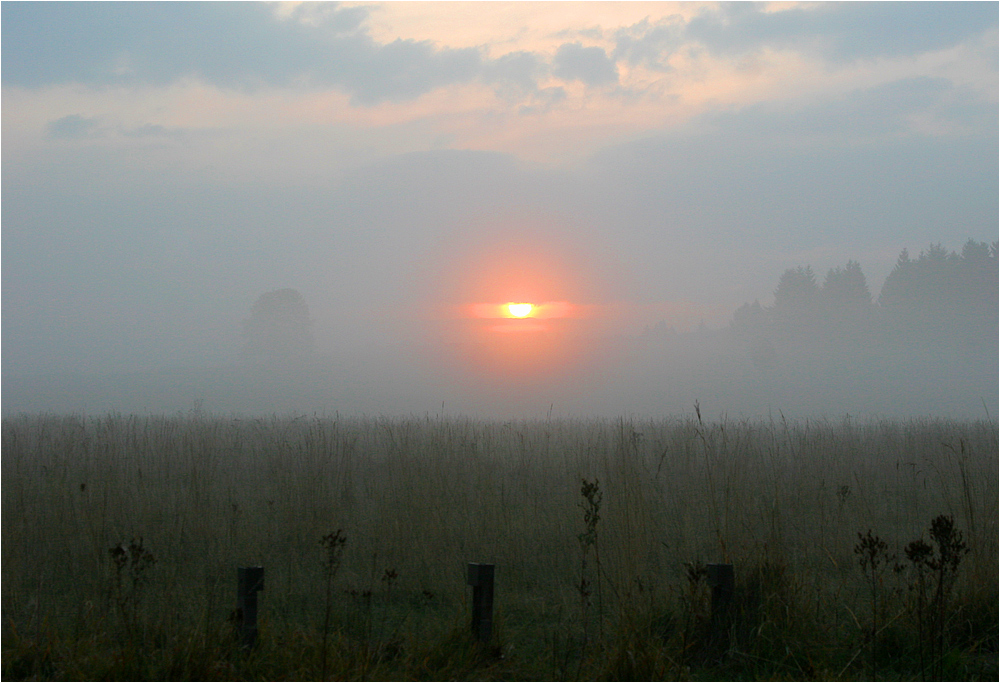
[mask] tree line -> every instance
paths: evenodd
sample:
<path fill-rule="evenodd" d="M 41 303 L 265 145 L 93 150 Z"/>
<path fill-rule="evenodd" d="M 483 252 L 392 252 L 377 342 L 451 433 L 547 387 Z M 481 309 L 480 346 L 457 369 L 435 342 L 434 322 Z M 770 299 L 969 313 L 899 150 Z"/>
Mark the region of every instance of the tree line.
<path fill-rule="evenodd" d="M 731 323 L 732 334 L 748 346 L 755 363 L 767 363 L 776 346 L 827 346 L 832 342 L 841 347 L 859 347 L 876 343 L 883 345 L 996 348 L 998 317 L 998 243 L 989 244 L 969 239 L 959 253 L 947 251 L 941 244 L 933 244 L 913 259 L 904 248 L 877 298 L 873 296 L 860 264 L 850 259 L 845 266 L 829 269 L 821 284 L 810 266 L 788 269 L 779 278 L 772 306 L 763 306 L 757 301 L 745 304 L 735 311 Z"/>

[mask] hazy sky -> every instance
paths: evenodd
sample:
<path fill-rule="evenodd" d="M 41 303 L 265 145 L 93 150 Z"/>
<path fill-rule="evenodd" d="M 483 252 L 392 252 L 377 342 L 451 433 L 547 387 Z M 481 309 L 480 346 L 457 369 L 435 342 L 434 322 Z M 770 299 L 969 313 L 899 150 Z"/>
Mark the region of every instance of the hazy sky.
<path fill-rule="evenodd" d="M 541 322 L 534 359 L 579 358 L 578 340 L 633 335 L 662 319 L 679 330 L 724 326 L 744 301 L 768 303 L 785 268 L 809 264 L 817 273 L 858 260 L 876 296 L 902 247 L 914 253 L 936 241 L 956 250 L 969 238 L 993 242 L 998 235 L 998 3 L 377 3 L 2 3 L 2 356 L 4 373 L 102 372 L 221 366 L 238 362 L 243 324 L 260 293 L 290 286 L 303 294 L 315 321 L 317 348 L 357 374 L 389 377 L 368 393 L 400 391 L 408 376 L 387 373 L 392 362 L 446 369 L 450 382 L 471 381 L 474 364 L 494 365 L 495 353 L 516 355 L 505 331 L 471 313 L 470 306 L 517 300 L 568 302 L 572 313 Z M 450 344 L 471 334 L 492 351 L 450 359 Z"/>

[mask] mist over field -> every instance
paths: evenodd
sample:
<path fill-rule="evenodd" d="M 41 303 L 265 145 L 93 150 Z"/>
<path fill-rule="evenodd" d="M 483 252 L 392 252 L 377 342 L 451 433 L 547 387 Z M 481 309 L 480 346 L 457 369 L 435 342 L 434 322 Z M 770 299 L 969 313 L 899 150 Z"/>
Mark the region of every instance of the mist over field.
<path fill-rule="evenodd" d="M 786 5 L 488 3 L 452 12 L 430 4 L 89 4 L 3 4 L 2 413 L 128 413 L 465 415 L 496 418 L 688 414 L 696 402 L 707 416 L 912 415 L 995 419 L 998 413 L 998 207 L 997 7 L 994 3 Z M 500 304 L 537 303 L 538 317 L 518 321 L 483 312 Z"/>

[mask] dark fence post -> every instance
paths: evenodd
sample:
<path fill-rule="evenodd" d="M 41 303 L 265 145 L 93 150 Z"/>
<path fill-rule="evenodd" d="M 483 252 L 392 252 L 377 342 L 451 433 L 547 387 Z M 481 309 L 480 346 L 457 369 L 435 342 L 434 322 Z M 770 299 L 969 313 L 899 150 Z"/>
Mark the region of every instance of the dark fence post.
<path fill-rule="evenodd" d="M 237 612 L 240 634 L 241 649 L 250 650 L 254 646 L 257 635 L 257 592 L 264 590 L 264 568 L 260 566 L 252 567 L 238 567 L 238 574 Z"/>
<path fill-rule="evenodd" d="M 734 568 L 732 564 L 707 564 L 708 583 L 712 587 L 711 610 L 711 621 L 712 639 L 718 643 L 724 643 L 728 642 L 730 620 L 734 589 Z"/>
<path fill-rule="evenodd" d="M 468 569 L 467 584 L 473 587 L 472 620 L 472 631 L 475 639 L 480 643 L 488 644 L 491 638 L 492 626 L 492 614 L 494 587 L 494 564 L 468 563 Z"/>

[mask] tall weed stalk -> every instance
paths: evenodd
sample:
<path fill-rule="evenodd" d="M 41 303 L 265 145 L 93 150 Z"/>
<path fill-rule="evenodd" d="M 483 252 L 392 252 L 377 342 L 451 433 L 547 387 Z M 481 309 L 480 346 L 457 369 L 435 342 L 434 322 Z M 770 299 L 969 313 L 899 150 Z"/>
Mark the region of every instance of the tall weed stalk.
<path fill-rule="evenodd" d="M 328 650 L 328 637 L 332 611 L 333 581 L 341 565 L 344 550 L 347 538 L 342 533 L 342 529 L 336 531 L 323 536 L 320 542 L 326 551 L 326 556 L 323 561 L 325 581 L 325 604 L 321 653 L 321 662 L 322 680 L 327 680 Z"/>
<path fill-rule="evenodd" d="M 585 530 L 577 536 L 580 547 L 581 564 L 580 569 L 580 581 L 577 588 L 581 601 L 581 612 L 583 624 L 583 640 L 578 678 L 583 665 L 589 640 L 589 608 L 592 582 L 588 580 L 588 558 L 590 550 L 594 550 L 598 591 L 598 603 L 599 609 L 598 618 L 601 637 L 603 637 L 603 615 L 601 597 L 601 568 L 598 542 L 597 525 L 600 520 L 600 510 L 602 499 L 602 493 L 597 478 L 592 482 L 582 479 L 581 494 L 584 500 L 578 505 L 583 509 Z"/>

